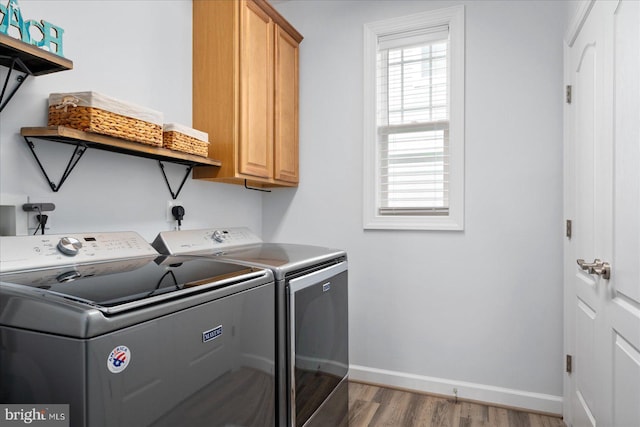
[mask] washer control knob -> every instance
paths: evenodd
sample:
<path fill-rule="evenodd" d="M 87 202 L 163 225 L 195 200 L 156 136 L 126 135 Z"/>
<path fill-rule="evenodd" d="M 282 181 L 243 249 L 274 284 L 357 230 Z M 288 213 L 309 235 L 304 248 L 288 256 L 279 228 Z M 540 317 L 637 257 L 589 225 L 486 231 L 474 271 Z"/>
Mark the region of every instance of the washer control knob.
<path fill-rule="evenodd" d="M 220 243 L 221 243 L 224 241 L 224 237 L 223 233 L 219 230 L 215 230 L 212 235 L 212 239 L 217 242 Z"/>
<path fill-rule="evenodd" d="M 57 247 L 59 251 L 66 255 L 70 256 L 74 256 L 78 254 L 80 249 L 82 248 L 82 243 L 77 239 L 73 237 L 63 237 L 58 243 Z"/>

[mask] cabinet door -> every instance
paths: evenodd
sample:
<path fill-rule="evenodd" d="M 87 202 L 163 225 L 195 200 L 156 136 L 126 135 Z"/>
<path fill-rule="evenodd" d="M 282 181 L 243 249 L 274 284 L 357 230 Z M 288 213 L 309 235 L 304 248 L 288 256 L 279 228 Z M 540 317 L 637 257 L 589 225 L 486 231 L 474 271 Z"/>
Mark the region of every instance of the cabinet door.
<path fill-rule="evenodd" d="M 299 179 L 298 168 L 298 83 L 299 69 L 298 65 L 299 47 L 298 43 L 280 27 L 276 25 L 275 30 L 275 116 L 274 120 L 275 126 L 275 147 L 274 154 L 275 162 L 274 179 L 282 181 L 297 183 Z"/>
<path fill-rule="evenodd" d="M 252 2 L 244 2 L 241 13 L 242 21 L 240 39 L 240 107 L 239 148 L 238 169 L 241 174 L 264 178 L 271 178 L 273 169 L 273 59 L 273 24 L 268 15 Z"/>

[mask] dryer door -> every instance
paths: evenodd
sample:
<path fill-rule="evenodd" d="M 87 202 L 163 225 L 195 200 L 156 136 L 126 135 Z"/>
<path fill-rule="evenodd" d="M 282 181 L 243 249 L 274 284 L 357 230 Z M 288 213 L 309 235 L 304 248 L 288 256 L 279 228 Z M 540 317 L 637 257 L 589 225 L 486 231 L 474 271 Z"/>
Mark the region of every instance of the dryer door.
<path fill-rule="evenodd" d="M 348 354 L 348 295 L 347 262 L 342 262 L 333 266 L 290 280 L 288 284 L 289 319 L 290 381 L 289 386 L 291 401 L 291 409 L 292 425 L 299 426 L 305 424 L 344 378 L 347 376 L 349 363 Z"/>

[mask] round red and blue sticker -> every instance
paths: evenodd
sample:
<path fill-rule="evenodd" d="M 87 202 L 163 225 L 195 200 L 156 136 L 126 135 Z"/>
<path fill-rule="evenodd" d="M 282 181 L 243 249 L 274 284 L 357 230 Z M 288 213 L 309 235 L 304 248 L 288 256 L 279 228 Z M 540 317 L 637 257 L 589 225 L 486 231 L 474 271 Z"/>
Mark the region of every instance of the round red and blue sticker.
<path fill-rule="evenodd" d="M 109 355 L 107 361 L 107 367 L 111 373 L 119 373 L 123 371 L 127 367 L 130 362 L 131 358 L 131 352 L 126 346 L 122 345 L 113 349 Z"/>

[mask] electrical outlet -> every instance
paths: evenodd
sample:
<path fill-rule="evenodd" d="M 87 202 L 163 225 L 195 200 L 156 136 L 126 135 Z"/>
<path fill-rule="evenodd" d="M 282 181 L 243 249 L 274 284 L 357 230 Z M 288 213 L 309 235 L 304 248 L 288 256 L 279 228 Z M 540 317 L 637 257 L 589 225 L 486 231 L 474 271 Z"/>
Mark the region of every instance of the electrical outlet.
<path fill-rule="evenodd" d="M 42 234 L 42 230 L 40 229 L 40 225 L 37 216 L 40 214 L 28 212 L 30 217 L 31 217 L 29 221 L 29 226 L 30 234 L 34 234 L 37 228 L 37 234 Z M 47 221 L 45 227 L 45 233 L 48 233 L 51 228 L 52 224 L 52 219 L 53 215 L 45 213 L 42 214 L 47 216 Z"/>
<path fill-rule="evenodd" d="M 55 205 L 52 203 L 26 203 L 22 206 L 24 211 L 29 212 L 35 212 L 42 213 L 55 210 Z"/>
<path fill-rule="evenodd" d="M 167 202 L 166 217 L 167 222 L 174 222 L 176 221 L 172 213 L 172 208 L 175 206 L 183 206 L 184 208 L 184 204 L 179 200 L 168 200 Z"/>

